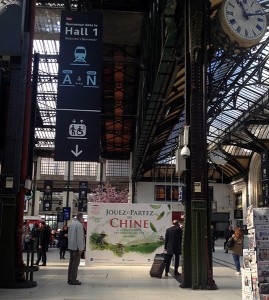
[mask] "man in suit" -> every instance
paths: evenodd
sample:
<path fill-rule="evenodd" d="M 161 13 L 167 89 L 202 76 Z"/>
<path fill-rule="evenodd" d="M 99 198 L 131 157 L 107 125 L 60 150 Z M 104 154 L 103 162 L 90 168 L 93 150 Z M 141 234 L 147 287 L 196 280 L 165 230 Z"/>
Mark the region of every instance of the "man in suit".
<path fill-rule="evenodd" d="M 79 285 L 82 283 L 81 282 L 77 280 L 77 276 L 79 264 L 80 264 L 80 260 L 82 253 L 85 249 L 85 236 L 83 226 L 83 215 L 82 213 L 78 213 L 76 217 L 77 218 L 74 218 L 71 224 L 68 229 L 68 248 L 70 252 L 70 256 L 68 272 L 68 283 L 71 285 Z"/>
<path fill-rule="evenodd" d="M 167 252 L 166 257 L 165 276 L 168 276 L 169 271 L 171 262 L 173 255 L 175 255 L 175 257 L 174 275 L 178 276 L 180 274 L 178 271 L 179 264 L 181 252 L 182 234 L 182 229 L 181 229 L 177 220 L 173 220 L 172 225 L 171 227 L 166 230 L 164 250 Z"/>

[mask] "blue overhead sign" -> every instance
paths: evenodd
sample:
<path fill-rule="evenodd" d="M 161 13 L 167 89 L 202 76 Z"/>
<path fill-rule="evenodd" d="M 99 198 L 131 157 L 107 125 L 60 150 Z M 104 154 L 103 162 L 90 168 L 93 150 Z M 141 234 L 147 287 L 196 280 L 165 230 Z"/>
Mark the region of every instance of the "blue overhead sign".
<path fill-rule="evenodd" d="M 63 207 L 63 220 L 70 220 L 71 216 L 71 207 Z"/>
<path fill-rule="evenodd" d="M 63 11 L 61 17 L 60 51 L 59 58 L 58 87 L 56 123 L 55 160 L 76 161 L 99 161 L 101 123 L 100 123 L 102 83 L 102 46 L 103 24 L 103 17 L 102 12 L 98 11 L 83 12 L 67 11 Z"/>

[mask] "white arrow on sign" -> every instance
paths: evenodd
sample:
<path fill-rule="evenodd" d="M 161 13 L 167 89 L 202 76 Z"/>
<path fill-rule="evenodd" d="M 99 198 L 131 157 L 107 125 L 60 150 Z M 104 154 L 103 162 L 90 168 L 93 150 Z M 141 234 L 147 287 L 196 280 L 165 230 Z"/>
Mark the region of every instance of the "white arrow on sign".
<path fill-rule="evenodd" d="M 76 145 L 76 150 L 75 151 L 71 150 L 71 151 L 76 157 L 80 155 L 83 151 L 82 150 L 78 151 L 78 145 Z"/>

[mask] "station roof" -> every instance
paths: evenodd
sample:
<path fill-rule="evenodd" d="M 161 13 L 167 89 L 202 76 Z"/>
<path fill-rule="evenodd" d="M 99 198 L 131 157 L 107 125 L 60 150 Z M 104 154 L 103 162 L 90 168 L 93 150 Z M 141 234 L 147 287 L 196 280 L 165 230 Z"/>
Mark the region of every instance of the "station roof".
<path fill-rule="evenodd" d="M 132 152 L 134 165 L 132 178 L 139 179 L 152 169 L 154 164 L 168 162 L 173 158 L 184 123 L 185 65 L 176 57 L 175 49 L 169 49 L 173 62 L 169 61 L 169 65 L 166 69 L 167 73 L 166 94 L 162 93 L 148 95 L 148 109 L 146 117 L 138 113 L 141 82 L 141 73 L 143 57 L 142 51 L 144 18 L 149 15 L 150 9 L 156 1 L 147 0 L 107 0 L 99 1 L 84 1 L 83 9 L 102 9 L 104 13 L 103 81 L 102 114 L 102 157 L 109 159 L 129 159 Z M 258 45 L 249 49 L 240 49 L 236 52 L 223 49 L 218 45 L 213 45 L 214 51 L 209 55 L 208 78 L 209 91 L 208 102 L 207 141 L 208 147 L 209 179 L 228 182 L 244 176 L 248 170 L 250 160 L 254 153 L 260 153 L 269 148 L 269 99 L 268 95 L 269 73 L 268 57 L 269 53 L 269 31 Z M 67 8 L 78 9 L 80 1 L 37 1 L 35 28 L 34 52 L 40 55 L 37 102 L 38 106 L 35 134 L 35 149 L 37 156 L 53 155 L 55 133 L 57 90 L 60 21 L 60 11 Z M 220 6 L 221 1 L 212 1 L 212 21 Z M 269 12 L 269 0 L 258 0 L 268 15 Z M 142 117 L 147 125 L 142 128 L 139 137 L 136 129 Z M 169 1 L 163 1 L 164 6 L 168 7 L 175 18 L 176 11 Z M 177 31 L 183 30 L 179 25 Z"/>

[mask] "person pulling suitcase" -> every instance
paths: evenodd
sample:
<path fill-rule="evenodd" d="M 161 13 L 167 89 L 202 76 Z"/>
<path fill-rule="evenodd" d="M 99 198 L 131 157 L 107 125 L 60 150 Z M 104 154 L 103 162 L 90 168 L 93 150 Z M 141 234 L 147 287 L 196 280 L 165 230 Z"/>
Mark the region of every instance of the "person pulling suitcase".
<path fill-rule="evenodd" d="M 164 249 L 166 254 L 165 267 L 165 276 L 168 276 L 169 271 L 173 255 L 175 256 L 175 260 L 174 273 L 175 276 L 179 276 L 180 274 L 178 271 L 179 264 L 180 260 L 181 251 L 182 247 L 181 248 L 182 240 L 182 230 L 179 225 L 179 223 L 177 220 L 173 220 L 172 225 L 171 227 L 170 227 L 166 230 L 165 239 Z"/>

